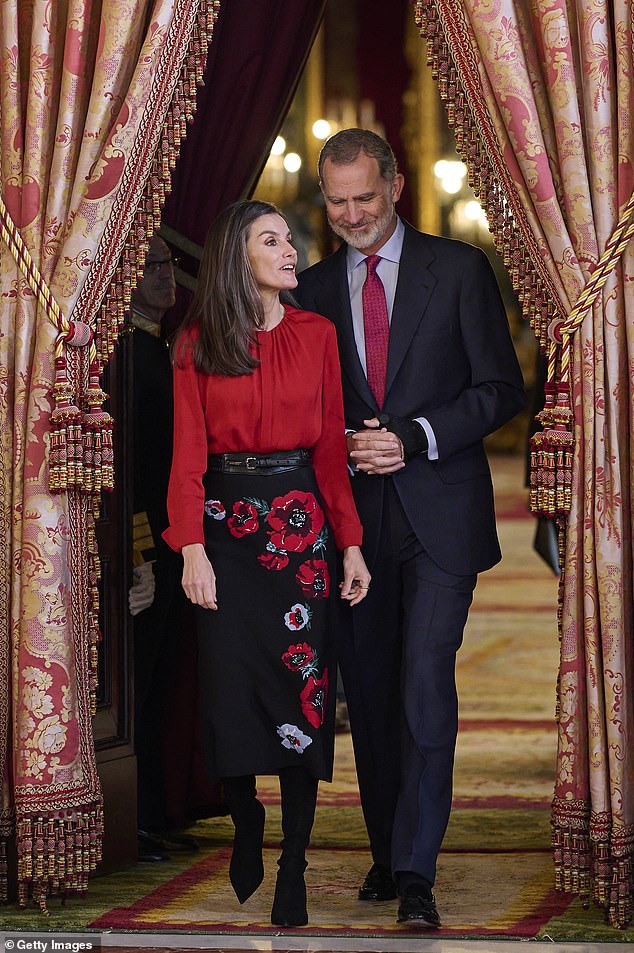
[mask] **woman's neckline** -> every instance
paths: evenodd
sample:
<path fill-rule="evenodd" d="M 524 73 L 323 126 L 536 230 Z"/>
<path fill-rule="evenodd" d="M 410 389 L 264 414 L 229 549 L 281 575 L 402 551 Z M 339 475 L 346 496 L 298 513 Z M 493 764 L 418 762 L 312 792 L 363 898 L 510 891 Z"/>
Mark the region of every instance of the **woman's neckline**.
<path fill-rule="evenodd" d="M 284 305 L 280 301 L 281 309 L 281 315 L 279 320 L 276 324 L 269 328 L 259 328 L 257 332 L 264 334 L 271 334 L 281 326 L 284 322 L 286 315 L 286 309 Z"/>

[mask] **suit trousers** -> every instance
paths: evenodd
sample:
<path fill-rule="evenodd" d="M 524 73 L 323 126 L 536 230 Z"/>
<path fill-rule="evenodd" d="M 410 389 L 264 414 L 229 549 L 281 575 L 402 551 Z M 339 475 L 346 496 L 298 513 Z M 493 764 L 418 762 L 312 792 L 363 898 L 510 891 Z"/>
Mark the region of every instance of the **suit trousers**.
<path fill-rule="evenodd" d="M 351 622 L 343 628 L 338 652 L 348 705 L 362 805 L 374 861 L 391 868 L 393 872 L 411 871 L 434 884 L 437 858 L 449 818 L 451 805 L 453 764 L 458 724 L 458 703 L 455 680 L 455 662 L 477 579 L 477 575 L 455 575 L 439 567 L 425 551 L 407 519 L 391 477 L 376 477 L 359 474 L 353 480 L 383 480 L 382 516 L 376 558 L 371 566 L 372 582 L 367 598 L 350 612 Z M 355 487 L 355 495 L 363 491 L 361 483 Z"/>

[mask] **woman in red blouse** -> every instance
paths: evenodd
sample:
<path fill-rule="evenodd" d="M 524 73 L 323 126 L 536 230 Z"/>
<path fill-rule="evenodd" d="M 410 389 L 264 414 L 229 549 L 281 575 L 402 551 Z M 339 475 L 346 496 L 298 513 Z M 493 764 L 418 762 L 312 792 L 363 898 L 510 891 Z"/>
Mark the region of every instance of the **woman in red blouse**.
<path fill-rule="evenodd" d="M 205 244 L 196 295 L 174 348 L 174 452 L 168 497 L 169 527 L 163 536 L 184 558 L 183 588 L 197 608 L 203 745 L 210 778 L 221 778 L 235 830 L 229 878 L 241 903 L 263 882 L 264 807 L 256 798 L 256 774 L 280 775 L 283 840 L 271 920 L 275 925 L 294 926 L 306 924 L 305 852 L 313 825 L 318 779 L 332 779 L 336 667 L 334 640 L 336 621 L 335 546 L 344 554 L 340 596 L 353 606 L 364 598 L 371 580 L 360 550 L 362 531 L 349 486 L 339 363 L 334 326 L 325 318 L 290 305 L 297 257 L 285 218 L 273 205 L 253 201 L 233 204 L 214 222 Z"/>

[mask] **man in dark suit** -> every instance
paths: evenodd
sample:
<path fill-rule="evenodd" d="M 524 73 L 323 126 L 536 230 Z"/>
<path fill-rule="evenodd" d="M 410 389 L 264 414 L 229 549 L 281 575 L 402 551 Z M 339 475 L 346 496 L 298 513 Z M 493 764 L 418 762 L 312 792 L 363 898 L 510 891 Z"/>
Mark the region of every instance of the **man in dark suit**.
<path fill-rule="evenodd" d="M 450 814 L 453 764 L 458 722 L 455 663 L 478 574 L 501 559 L 495 524 L 492 483 L 482 440 L 523 408 L 526 394 L 492 267 L 483 251 L 464 243 L 423 234 L 398 218 L 395 208 L 404 184 L 389 143 L 368 130 L 350 129 L 337 134 L 326 142 L 319 160 L 320 183 L 331 228 L 344 242 L 337 252 L 300 274 L 296 296 L 301 306 L 331 318 L 338 330 L 352 487 L 364 530 L 364 553 L 372 574 L 371 592 L 354 613 L 340 640 L 340 661 L 349 710 L 361 798 L 374 863 L 358 895 L 363 900 L 399 899 L 398 921 L 434 927 L 440 924 L 433 893 L 437 857 Z"/>

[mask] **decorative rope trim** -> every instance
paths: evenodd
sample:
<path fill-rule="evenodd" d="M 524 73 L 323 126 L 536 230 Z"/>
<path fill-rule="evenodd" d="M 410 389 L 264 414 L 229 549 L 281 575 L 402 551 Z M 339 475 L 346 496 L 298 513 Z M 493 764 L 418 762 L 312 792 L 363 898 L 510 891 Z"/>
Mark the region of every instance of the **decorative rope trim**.
<path fill-rule="evenodd" d="M 0 196 L 0 235 L 11 252 L 16 263 L 22 272 L 35 296 L 44 308 L 48 317 L 59 330 L 63 332 L 69 331 L 70 327 L 42 275 L 33 260 L 28 249 L 12 219 L 1 195 Z"/>
<path fill-rule="evenodd" d="M 91 477 L 97 458 L 93 448 L 94 440 L 90 436 L 90 423 L 85 434 L 79 408 L 74 404 L 75 391 L 67 376 L 66 346 L 81 347 L 88 346 L 91 365 L 96 368 L 97 353 L 94 344 L 92 328 L 80 322 L 71 322 L 67 320 L 35 263 L 3 200 L 0 195 L 0 233 L 34 294 L 58 332 L 55 345 L 55 381 L 52 391 L 54 406 L 50 420 L 49 487 L 53 493 L 75 487 L 90 492 L 96 481 Z M 109 414 L 102 421 L 103 435 L 100 441 L 105 446 L 112 428 Z"/>
<path fill-rule="evenodd" d="M 8 874 L 7 851 L 8 836 L 2 835 L 0 838 L 0 903 L 8 903 Z"/>
<path fill-rule="evenodd" d="M 41 912 L 48 915 L 47 900 L 50 895 L 71 893 L 84 894 L 87 889 L 89 875 L 94 872 L 102 856 L 103 816 L 101 803 L 80 811 L 61 812 L 64 816 L 37 815 L 20 818 L 17 825 L 18 875 L 18 900 L 21 907 L 26 907 L 30 899 L 39 905 Z"/>
<path fill-rule="evenodd" d="M 469 31 L 462 7 L 447 0 L 416 0 L 414 17 L 427 47 L 427 61 L 446 109 L 449 124 L 454 130 L 457 151 L 467 165 L 470 185 L 486 211 L 490 231 L 497 249 L 502 257 L 523 310 L 543 349 L 548 346 L 548 329 L 553 319 L 563 320 L 565 308 L 542 260 L 536 241 L 517 192 L 517 188 L 500 151 L 498 139 L 482 89 L 477 64 L 473 53 Z"/>
<path fill-rule="evenodd" d="M 634 852 L 634 826 L 613 829 L 611 814 L 592 812 L 585 800 L 570 801 L 554 797 L 551 812 L 552 840 L 555 865 L 555 886 L 558 891 L 579 895 L 583 908 L 588 909 L 591 901 L 606 911 L 610 925 L 619 929 L 625 929 L 631 921 L 634 911 L 632 893 L 632 875 Z"/>
<path fill-rule="evenodd" d="M 105 254 L 95 258 L 107 259 L 110 248 L 123 248 L 113 275 L 109 278 L 104 271 L 94 282 L 85 283 L 75 309 L 79 315 L 96 315 L 94 323 L 98 360 L 101 368 L 106 364 L 125 325 L 125 319 L 130 307 L 132 291 L 142 274 L 149 240 L 160 225 L 161 211 L 171 187 L 171 172 L 175 165 L 188 125 L 195 113 L 197 87 L 202 84 L 207 51 L 220 7 L 220 0 L 201 0 L 192 31 L 190 46 L 183 64 L 159 140 L 155 141 L 141 129 L 138 135 L 142 151 L 134 168 L 126 167 L 119 192 L 120 197 L 116 202 L 100 244 Z M 150 122 L 162 94 L 160 80 L 146 108 L 146 125 Z M 139 192 L 139 199 L 132 217 L 127 210 L 130 206 L 129 196 Z M 165 48 L 172 49 L 179 45 L 171 37 Z"/>
<path fill-rule="evenodd" d="M 578 298 L 577 302 L 563 322 L 553 324 L 549 329 L 549 337 L 560 343 L 564 335 L 571 335 L 579 328 L 586 313 L 597 301 L 607 280 L 618 264 L 623 253 L 629 242 L 634 235 L 634 191 L 623 210 L 621 218 L 608 242 L 604 251 L 591 277 Z"/>
<path fill-rule="evenodd" d="M 597 302 L 608 279 L 619 263 L 625 249 L 634 234 L 634 192 L 625 207 L 622 215 L 591 277 L 565 320 L 552 322 L 548 330 L 549 338 L 547 382 L 545 386 L 546 399 L 544 409 L 536 416 L 543 429 L 531 438 L 530 506 L 533 512 L 548 518 L 566 518 L 571 505 L 572 470 L 574 453 L 573 414 L 571 402 L 571 389 L 572 337 L 581 324 L 587 312 Z"/>

